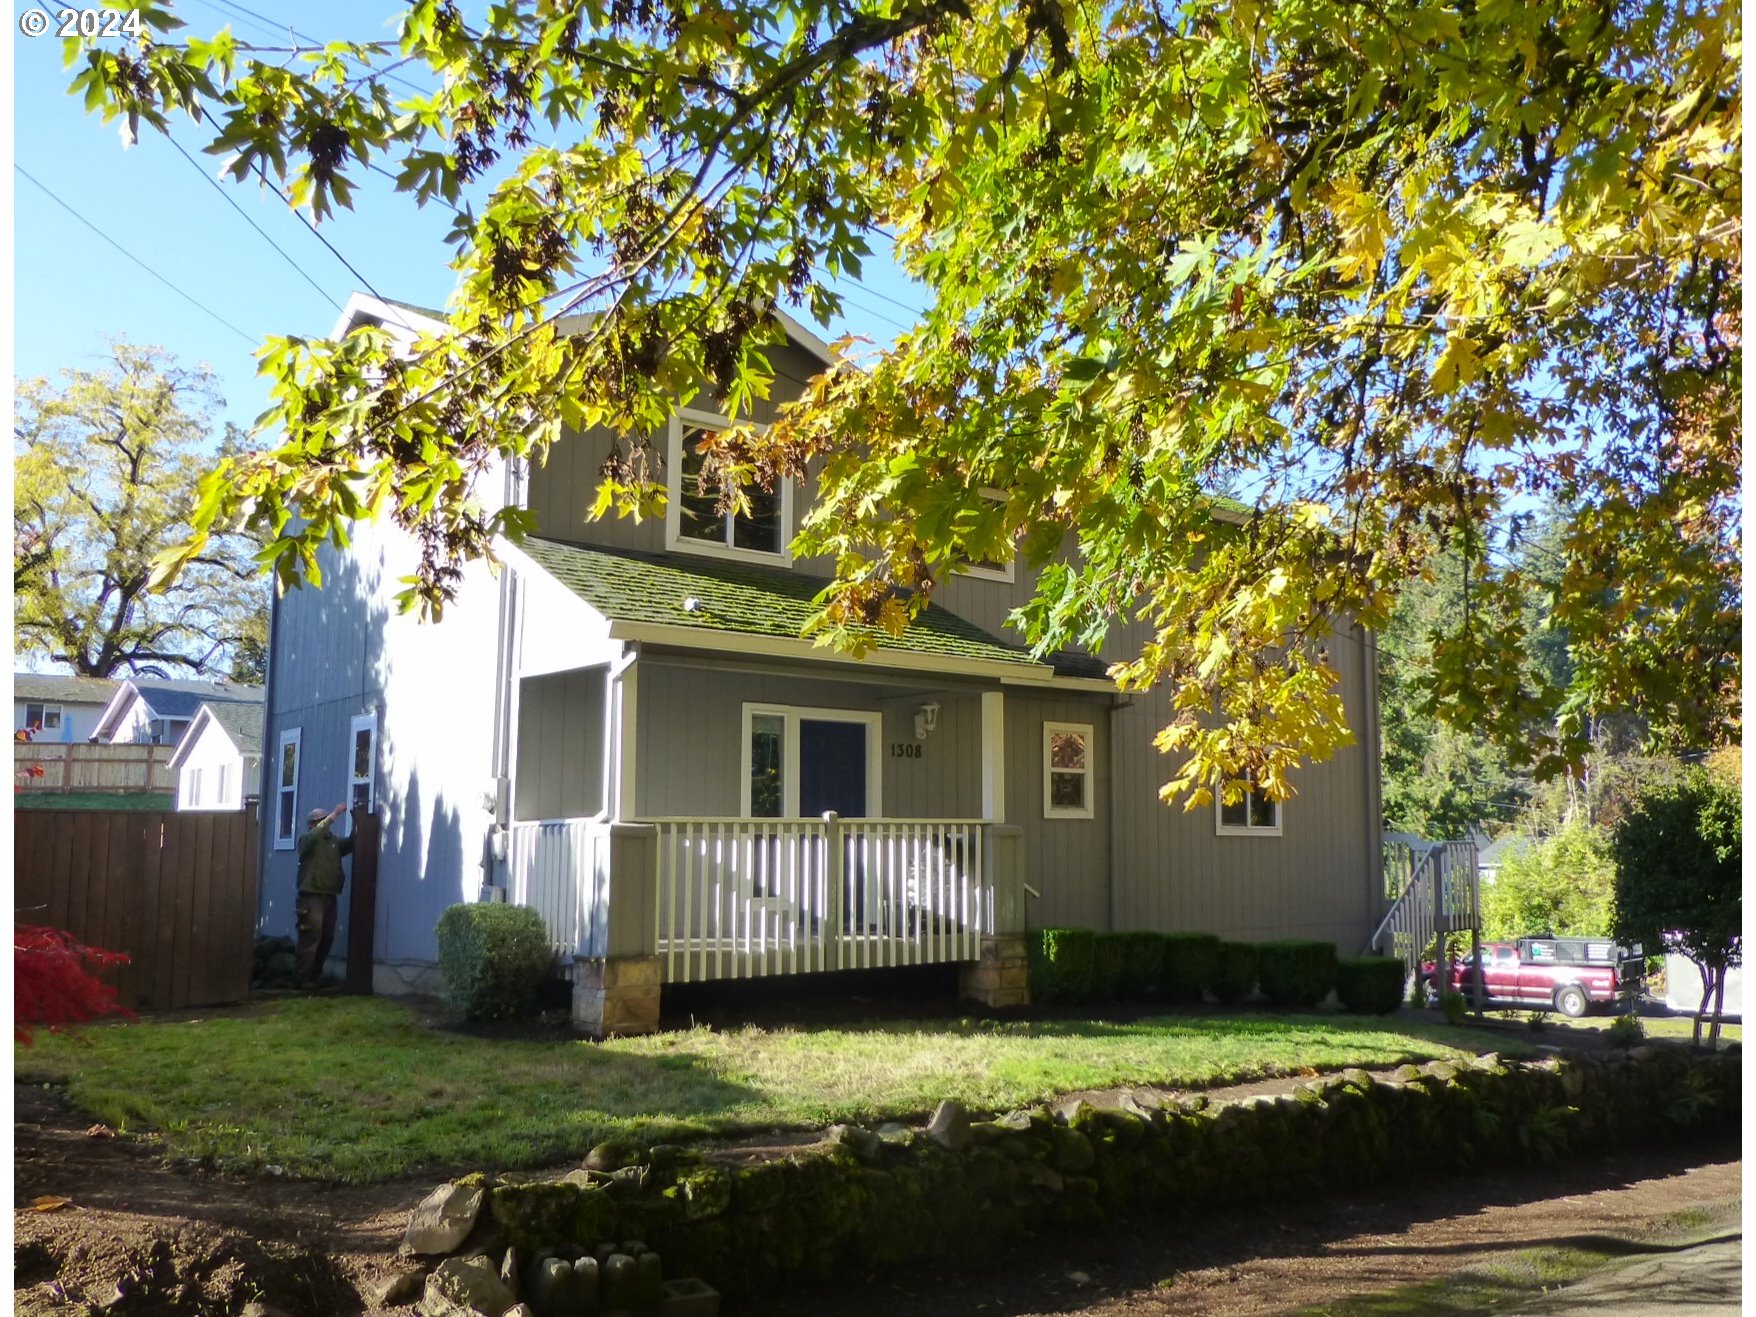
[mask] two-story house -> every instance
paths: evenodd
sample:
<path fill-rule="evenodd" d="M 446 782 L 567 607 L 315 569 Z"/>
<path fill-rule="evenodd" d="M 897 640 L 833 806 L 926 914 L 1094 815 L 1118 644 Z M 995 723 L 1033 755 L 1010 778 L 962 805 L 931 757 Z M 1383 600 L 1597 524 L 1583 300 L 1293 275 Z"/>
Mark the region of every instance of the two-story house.
<path fill-rule="evenodd" d="M 1234 938 L 1317 937 L 1356 949 L 1381 911 L 1375 672 L 1370 635 L 1344 630 L 1335 648 L 1357 744 L 1302 774 L 1298 798 L 1185 812 L 1157 798 L 1168 767 L 1151 741 L 1170 716 L 1167 692 L 1120 695 L 1091 656 L 1033 657 L 1005 621 L 1034 585 L 1022 563 L 976 565 L 940 587 L 922 621 L 858 659 L 799 638 L 827 565 L 792 557 L 788 545 L 814 494 L 795 484 L 752 496 L 749 514 L 725 515 L 693 488 L 697 439 L 724 421 L 697 404 L 674 415 L 665 436 L 668 515 L 642 522 L 587 519 L 609 436 L 569 433 L 540 465 L 503 470 L 495 493 L 536 513 L 537 535 L 500 551 L 505 570 L 473 563 L 440 624 L 397 614 L 392 598 L 415 561 L 415 546 L 389 525 L 360 526 L 347 553 L 326 552 L 323 588 L 294 590 L 275 603 L 264 737 L 262 923 L 268 932 L 291 927 L 296 839 L 308 810 L 344 799 L 377 809 L 382 825 L 374 946 L 379 991 L 432 989 L 437 918 L 455 901 L 506 899 L 541 909 L 575 982 L 575 1019 L 592 1031 L 652 1028 L 663 983 L 949 961 L 965 964 L 964 991 L 994 1006 L 1023 1000 L 1022 930 L 1041 926 L 1208 931 Z M 830 358 L 823 342 L 788 319 L 789 344 L 773 351 L 776 402 L 792 397 Z M 337 330 L 363 319 L 418 329 L 420 310 L 356 295 Z M 1144 638 L 1135 627 L 1114 637 L 1112 654 Z"/>

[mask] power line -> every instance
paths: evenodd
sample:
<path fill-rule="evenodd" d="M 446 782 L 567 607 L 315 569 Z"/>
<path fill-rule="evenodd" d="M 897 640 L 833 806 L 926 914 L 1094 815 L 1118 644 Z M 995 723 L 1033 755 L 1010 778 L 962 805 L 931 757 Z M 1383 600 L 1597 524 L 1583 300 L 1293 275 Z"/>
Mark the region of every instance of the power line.
<path fill-rule="evenodd" d="M 227 188 L 219 183 L 183 146 L 167 133 L 166 139 L 238 214 L 321 296 L 340 312 L 343 306 L 330 294 L 269 235 L 260 227 L 238 203 Z"/>
<path fill-rule="evenodd" d="M 253 348 L 259 345 L 257 340 L 193 297 L 118 243 L 16 162 L 14 166 L 17 171 L 73 217 L 125 257 L 186 301 L 236 334 Z"/>
<path fill-rule="evenodd" d="M 289 23 L 279 23 L 271 16 L 260 13 L 232 0 L 200 0 L 206 5 L 223 14 L 227 10 L 254 22 L 265 31 L 271 32 L 278 38 L 282 32 L 290 34 L 295 40 L 320 47 L 328 43 L 309 34 L 300 32 Z M 424 89 L 407 79 L 393 73 L 385 73 L 380 75 L 388 81 L 393 81 L 420 95 L 427 95 L 430 89 Z"/>

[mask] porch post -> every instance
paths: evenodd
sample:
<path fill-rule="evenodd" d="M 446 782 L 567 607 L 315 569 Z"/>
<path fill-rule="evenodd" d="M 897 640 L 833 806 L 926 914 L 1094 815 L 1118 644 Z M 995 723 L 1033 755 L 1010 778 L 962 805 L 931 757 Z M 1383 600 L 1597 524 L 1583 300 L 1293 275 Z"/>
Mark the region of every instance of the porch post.
<path fill-rule="evenodd" d="M 984 824 L 985 840 L 983 886 L 990 903 L 991 925 L 984 928 L 979 959 L 960 967 L 959 995 L 993 1009 L 1029 1005 L 1028 956 L 1025 920 L 1022 828 L 1008 824 Z"/>
<path fill-rule="evenodd" d="M 574 1026 L 595 1036 L 653 1032 L 659 1026 L 663 965 L 656 953 L 657 830 L 653 825 L 613 823 L 599 844 L 608 847 L 605 890 L 595 906 L 602 912 L 582 940 L 592 954 L 576 957 L 574 967 L 573 1015 Z"/>
<path fill-rule="evenodd" d="M 618 669 L 612 668 L 607 693 L 608 704 L 606 725 L 610 728 L 607 759 L 606 798 L 610 818 L 617 822 L 632 822 L 638 817 L 636 783 L 638 737 L 637 722 L 638 688 L 638 656 L 630 654 Z"/>
<path fill-rule="evenodd" d="M 992 822 L 1004 822 L 1006 790 L 1005 775 L 1005 696 L 1003 691 L 986 691 L 981 694 L 982 768 L 982 818 Z"/>

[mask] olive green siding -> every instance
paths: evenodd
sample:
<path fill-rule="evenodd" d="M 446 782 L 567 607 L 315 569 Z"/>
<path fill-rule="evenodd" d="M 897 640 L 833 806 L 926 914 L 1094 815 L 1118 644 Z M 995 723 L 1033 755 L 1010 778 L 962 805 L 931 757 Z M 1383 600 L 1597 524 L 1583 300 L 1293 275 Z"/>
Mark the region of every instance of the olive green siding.
<path fill-rule="evenodd" d="M 518 821 L 594 816 L 603 808 L 604 724 L 606 705 L 606 668 L 596 667 L 522 679 L 520 683 L 514 813 Z"/>
<path fill-rule="evenodd" d="M 883 714 L 881 752 L 882 812 L 894 818 L 972 818 L 981 814 L 980 697 L 976 690 L 950 688 L 930 677 L 879 684 L 775 667 L 763 672 L 665 662 L 662 658 L 643 657 L 638 664 L 637 813 L 643 817 L 729 817 L 741 813 L 740 787 L 744 776 L 742 714 L 745 703 L 874 712 Z M 916 710 L 929 699 L 940 703 L 937 729 L 924 741 L 916 740 L 913 721 Z M 895 745 L 920 747 L 920 756 L 892 754 Z M 725 663 L 736 664 L 736 655 L 726 654 Z"/>
<path fill-rule="evenodd" d="M 1109 926 L 1110 818 L 1112 790 L 1109 767 L 1108 697 L 1100 694 L 1043 695 L 1011 689 L 1006 693 L 1006 822 L 1021 827 L 1027 882 L 1041 898 L 1026 897 L 1026 916 L 1030 927 L 1070 926 L 1104 929 Z M 1091 748 L 1093 818 L 1044 817 L 1044 724 L 1048 722 L 1089 724 L 1094 732 Z"/>

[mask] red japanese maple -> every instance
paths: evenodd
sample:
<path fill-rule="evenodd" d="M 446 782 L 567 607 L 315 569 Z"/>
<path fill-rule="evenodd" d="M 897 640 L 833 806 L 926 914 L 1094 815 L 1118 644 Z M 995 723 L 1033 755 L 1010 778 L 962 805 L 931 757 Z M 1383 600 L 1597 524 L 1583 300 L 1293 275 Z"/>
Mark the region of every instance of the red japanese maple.
<path fill-rule="evenodd" d="M 83 945 L 65 931 L 49 927 L 15 924 L 15 1040 L 28 1045 L 33 1041 L 32 1029 L 46 1027 L 52 1031 L 110 1014 L 119 1014 L 133 1020 L 134 1014 L 116 1002 L 116 989 L 95 976 L 94 971 L 128 963 L 128 955 Z"/>

